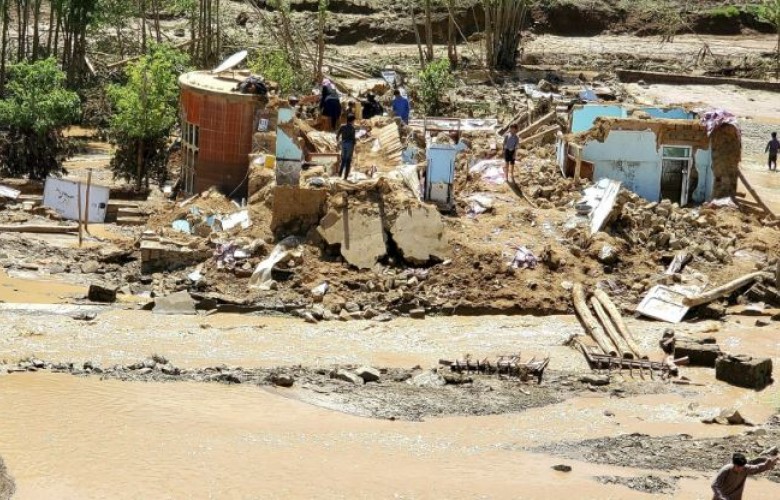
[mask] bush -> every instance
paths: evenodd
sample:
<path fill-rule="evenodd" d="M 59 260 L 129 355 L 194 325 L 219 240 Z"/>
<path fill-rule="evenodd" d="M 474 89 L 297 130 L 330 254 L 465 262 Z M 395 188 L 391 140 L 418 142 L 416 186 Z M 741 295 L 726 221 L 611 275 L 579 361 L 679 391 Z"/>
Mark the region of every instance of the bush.
<path fill-rule="evenodd" d="M 111 167 L 116 177 L 135 181 L 138 187 L 152 178 L 162 183 L 167 177 L 167 140 L 178 119 L 178 101 L 179 97 L 178 76 L 187 69 L 187 55 L 165 45 L 152 46 L 150 53 L 127 67 L 127 84 L 109 86 L 108 94 L 115 111 L 110 123 L 110 138 L 117 146 L 117 152 L 111 162 Z"/>
<path fill-rule="evenodd" d="M 419 74 L 418 93 L 424 113 L 430 116 L 439 114 L 442 109 L 442 98 L 446 91 L 454 86 L 454 80 L 450 72 L 450 64 L 448 60 L 441 58 L 433 61 L 426 66 Z"/>
<path fill-rule="evenodd" d="M 295 70 L 286 57 L 283 51 L 279 50 L 259 50 L 250 61 L 249 66 L 253 73 L 263 76 L 266 80 L 274 82 L 278 84 L 280 94 L 295 93 L 310 90 L 311 82 L 300 72 Z"/>
<path fill-rule="evenodd" d="M 65 76 L 52 57 L 32 63 L 22 62 L 9 67 L 6 99 L 0 101 L 0 174 L 8 176 L 27 176 L 33 179 L 44 179 L 51 173 L 62 172 L 62 162 L 70 153 L 67 140 L 62 136 L 61 129 L 78 118 L 80 104 L 77 94 L 64 88 Z"/>

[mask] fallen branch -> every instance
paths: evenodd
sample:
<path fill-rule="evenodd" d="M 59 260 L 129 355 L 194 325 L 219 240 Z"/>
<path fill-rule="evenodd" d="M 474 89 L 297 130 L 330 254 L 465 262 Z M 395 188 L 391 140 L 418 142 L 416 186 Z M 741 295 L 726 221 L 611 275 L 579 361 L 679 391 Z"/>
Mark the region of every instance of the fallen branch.
<path fill-rule="evenodd" d="M 63 234 L 74 233 L 78 231 L 78 226 L 53 226 L 45 225 L 23 224 L 21 225 L 6 225 L 0 226 L 0 233 L 7 232 L 31 233 L 44 234 Z"/>
<path fill-rule="evenodd" d="M 693 307 L 705 304 L 714 301 L 721 297 L 728 295 L 737 290 L 752 283 L 759 278 L 764 277 L 772 277 L 768 272 L 759 271 L 745 275 L 721 286 L 696 296 L 686 297 L 682 300 L 684 306 Z"/>

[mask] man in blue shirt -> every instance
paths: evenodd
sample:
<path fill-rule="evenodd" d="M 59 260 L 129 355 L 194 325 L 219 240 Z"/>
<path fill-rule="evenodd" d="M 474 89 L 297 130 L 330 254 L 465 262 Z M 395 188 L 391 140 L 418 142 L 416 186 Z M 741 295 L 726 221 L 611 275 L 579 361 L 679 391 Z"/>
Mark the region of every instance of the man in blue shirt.
<path fill-rule="evenodd" d="M 392 102 L 392 108 L 394 115 L 400 118 L 407 125 L 409 121 L 410 111 L 410 105 L 408 99 L 402 96 L 401 95 L 399 90 L 394 90 L 394 98 Z"/>

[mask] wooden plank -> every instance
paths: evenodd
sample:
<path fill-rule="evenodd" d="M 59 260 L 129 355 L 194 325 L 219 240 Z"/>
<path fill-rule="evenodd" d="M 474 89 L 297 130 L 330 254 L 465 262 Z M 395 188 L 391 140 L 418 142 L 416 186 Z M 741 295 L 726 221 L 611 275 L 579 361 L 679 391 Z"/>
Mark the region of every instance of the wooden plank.
<path fill-rule="evenodd" d="M 776 220 L 779 218 L 764 202 L 755 190 L 751 185 L 744 174 L 741 169 L 737 169 L 738 175 L 743 184 L 750 194 L 754 199 L 763 209 L 771 219 Z"/>
<path fill-rule="evenodd" d="M 78 232 L 78 226 L 55 226 L 32 224 L 21 224 L 19 225 L 4 225 L 0 226 L 0 232 L 36 233 L 37 234 L 66 234 Z"/>

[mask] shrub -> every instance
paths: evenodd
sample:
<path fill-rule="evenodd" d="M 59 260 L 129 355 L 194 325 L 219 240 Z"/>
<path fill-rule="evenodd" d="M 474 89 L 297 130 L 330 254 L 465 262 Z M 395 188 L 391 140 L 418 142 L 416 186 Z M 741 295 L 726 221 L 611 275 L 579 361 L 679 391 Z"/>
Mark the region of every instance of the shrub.
<path fill-rule="evenodd" d="M 418 93 L 424 112 L 428 115 L 435 115 L 440 113 L 442 108 L 442 98 L 446 91 L 454 86 L 454 80 L 450 70 L 450 64 L 448 60 L 440 58 L 433 61 L 426 66 L 419 74 Z"/>

